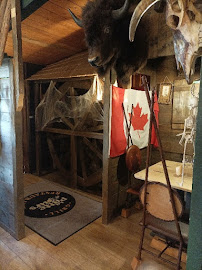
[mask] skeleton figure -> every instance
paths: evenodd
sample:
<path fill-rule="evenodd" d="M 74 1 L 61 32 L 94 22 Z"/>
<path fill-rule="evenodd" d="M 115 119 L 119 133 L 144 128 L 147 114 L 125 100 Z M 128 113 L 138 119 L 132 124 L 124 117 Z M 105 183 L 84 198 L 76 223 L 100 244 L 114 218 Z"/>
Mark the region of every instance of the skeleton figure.
<path fill-rule="evenodd" d="M 186 150 L 188 142 L 193 144 L 193 158 L 194 160 L 195 152 L 195 142 L 196 124 L 196 120 L 198 109 L 198 101 L 199 97 L 194 94 L 195 83 L 193 83 L 191 89 L 192 98 L 190 99 L 189 106 L 190 110 L 190 114 L 185 120 L 183 133 L 176 135 L 178 136 L 182 136 L 179 142 L 178 143 L 182 145 L 184 141 L 184 148 L 182 164 L 182 180 L 180 185 L 183 186 L 184 178 L 184 171 L 186 160 Z M 192 163 L 193 165 L 193 161 L 192 159 Z"/>

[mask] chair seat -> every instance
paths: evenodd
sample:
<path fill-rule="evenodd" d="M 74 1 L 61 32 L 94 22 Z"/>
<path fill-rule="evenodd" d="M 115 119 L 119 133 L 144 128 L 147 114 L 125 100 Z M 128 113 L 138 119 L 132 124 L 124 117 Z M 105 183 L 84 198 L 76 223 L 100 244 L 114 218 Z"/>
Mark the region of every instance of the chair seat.
<path fill-rule="evenodd" d="M 165 236 L 174 240 L 179 241 L 178 233 L 177 230 L 176 226 L 175 221 L 164 221 L 154 217 L 151 215 L 147 213 L 146 214 L 146 227 L 157 233 L 159 233 Z M 185 244 L 189 243 L 188 242 L 188 237 L 189 225 L 185 223 L 181 222 L 179 222 L 180 227 L 182 236 Z M 142 226 L 142 221 L 140 223 Z"/>

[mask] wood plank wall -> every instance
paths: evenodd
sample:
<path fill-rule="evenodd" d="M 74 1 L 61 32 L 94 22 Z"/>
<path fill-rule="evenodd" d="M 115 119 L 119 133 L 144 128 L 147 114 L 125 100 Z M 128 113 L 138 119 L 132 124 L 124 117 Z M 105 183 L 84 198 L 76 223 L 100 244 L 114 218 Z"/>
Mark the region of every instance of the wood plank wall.
<path fill-rule="evenodd" d="M 15 114 L 13 81 L 12 72 L 12 61 L 9 59 L 5 59 L 0 69 L 0 93 L 1 97 L 0 104 L 0 225 L 12 234 L 15 238 L 20 239 L 24 236 L 24 208 L 22 204 L 23 192 L 22 162 L 18 163 L 17 161 L 21 158 L 22 141 L 19 133 L 22 126 L 21 121 L 22 120 L 21 115 L 17 118 Z M 17 170 L 21 175 L 20 179 L 17 179 Z M 16 128 L 19 132 L 16 138 Z M 21 210 L 18 211 L 20 206 Z M 17 182 L 19 186 L 16 186 Z"/>
<path fill-rule="evenodd" d="M 184 147 L 178 143 L 181 137 L 175 136 L 184 131 L 181 129 L 172 129 L 172 123 L 173 103 L 172 105 L 173 92 L 171 98 L 171 103 L 167 105 L 163 104 L 159 104 L 159 123 L 160 135 L 166 159 L 171 160 L 182 162 Z M 184 79 L 184 74 L 177 72 L 176 65 L 175 57 L 173 56 L 162 57 L 148 62 L 148 64 L 145 68 L 140 71 L 141 74 L 150 75 L 151 79 L 151 87 L 158 87 L 160 83 L 164 82 L 166 76 L 167 76 L 166 81 L 168 80 L 173 83 L 176 80 L 180 80 Z M 108 167 L 109 167 L 108 173 L 109 181 L 109 199 L 108 205 L 109 207 L 108 212 L 109 222 L 111 218 L 120 213 L 121 208 L 125 202 L 126 198 L 126 190 L 129 186 L 119 186 L 117 176 L 117 169 L 119 156 L 115 158 L 110 158 Z M 151 164 L 157 163 L 160 159 L 160 155 L 158 149 L 153 148 L 152 153 Z M 146 166 L 146 148 L 141 150 L 142 160 L 141 169 L 144 169 Z M 187 153 L 190 155 L 194 152 L 191 144 L 187 145 Z M 134 186 L 138 186 L 140 182 L 134 179 L 132 179 Z M 196 79 L 199 75 L 198 71 L 195 75 Z"/>
<path fill-rule="evenodd" d="M 119 157 L 114 157 L 116 158 L 108 158 L 108 192 L 108 204 L 107 202 L 108 208 L 108 213 L 107 222 L 106 221 L 106 219 L 104 219 L 104 223 L 108 222 L 114 217 L 120 214 L 120 212 L 126 201 L 127 194 L 126 191 L 128 189 L 128 185 L 123 186 L 119 184 L 117 177 L 117 169 L 118 165 Z M 156 84 L 156 74 L 155 67 L 151 65 L 147 65 L 140 73 L 143 74 L 150 76 L 151 79 L 150 84 L 153 88 Z M 141 150 L 142 163 L 141 164 L 141 169 L 144 169 L 146 165 L 146 148 L 145 148 Z M 138 182 L 132 177 L 131 179 L 133 184 L 133 186 L 139 186 L 140 183 Z M 103 174 L 103 181 L 105 181 L 104 177 L 105 177 Z M 103 203 L 105 203 L 104 200 L 105 197 L 103 197 Z"/>
<path fill-rule="evenodd" d="M 169 105 L 163 104 L 159 104 L 159 110 L 160 108 L 159 117 L 159 124 L 160 134 L 165 155 L 166 159 L 177 161 L 182 161 L 182 157 L 184 149 L 183 145 L 178 144 L 181 137 L 176 136 L 177 134 L 182 133 L 183 129 L 172 129 L 172 125 L 173 103 L 172 101 L 173 97 L 173 92 L 176 89 L 173 89 L 171 97 L 171 101 Z M 157 86 L 164 81 L 168 82 L 168 79 L 172 83 L 177 80 L 181 80 L 184 79 L 184 75 L 178 72 L 176 68 L 176 62 L 174 56 L 168 56 L 170 57 L 161 58 L 158 63 L 156 67 L 156 84 Z M 190 156 L 193 152 L 192 146 L 188 144 L 187 152 Z M 198 71 L 195 75 L 196 79 L 199 76 Z M 154 155 L 154 158 L 157 159 L 157 156 Z"/>

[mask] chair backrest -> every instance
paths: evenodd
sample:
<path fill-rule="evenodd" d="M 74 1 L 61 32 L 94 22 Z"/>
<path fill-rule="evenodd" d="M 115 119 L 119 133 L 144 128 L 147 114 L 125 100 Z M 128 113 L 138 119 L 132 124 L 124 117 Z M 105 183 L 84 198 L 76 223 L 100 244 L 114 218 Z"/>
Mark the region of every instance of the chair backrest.
<path fill-rule="evenodd" d="M 173 211 L 170 197 L 168 187 L 165 185 L 161 183 L 157 182 L 149 182 L 147 185 L 146 207 L 146 210 L 153 216 L 160 219 L 167 221 L 173 221 L 174 219 L 174 215 Z M 183 205 L 181 200 L 177 192 L 173 189 L 172 188 L 172 192 L 175 204 L 177 214 L 177 218 L 181 216 L 183 212 Z M 140 199 L 143 205 L 144 203 L 145 184 L 141 189 L 140 192 Z"/>
<path fill-rule="evenodd" d="M 125 157 L 126 165 L 127 167 L 130 172 L 137 172 L 139 170 L 141 163 L 141 152 L 139 148 L 135 145 L 132 145 L 127 149 L 126 154 L 126 159 Z"/>

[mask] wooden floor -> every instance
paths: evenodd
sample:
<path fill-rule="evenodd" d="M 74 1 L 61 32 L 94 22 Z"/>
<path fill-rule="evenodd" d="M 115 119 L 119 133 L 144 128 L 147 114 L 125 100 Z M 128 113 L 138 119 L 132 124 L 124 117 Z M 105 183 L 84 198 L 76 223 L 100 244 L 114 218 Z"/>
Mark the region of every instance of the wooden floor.
<path fill-rule="evenodd" d="M 143 214 L 137 210 L 130 217 L 126 219 L 119 216 L 110 225 L 103 225 L 100 218 L 58 245 L 54 246 L 46 240 L 28 228 L 26 226 L 26 236 L 22 241 L 17 241 L 6 232 L 0 228 L 0 270 L 26 270 L 30 269 L 39 270 L 69 270 L 67 269 L 84 270 L 131 270 L 130 264 L 133 258 L 137 253 L 141 228 L 138 224 Z M 152 270 L 176 269 L 174 267 L 143 253 L 143 263 L 139 269 Z M 35 181 L 41 180 L 39 178 L 26 176 L 25 185 L 29 185 Z M 148 231 L 145 240 L 145 245 L 149 246 L 151 238 Z M 185 269 L 184 263 L 182 268 Z"/>

